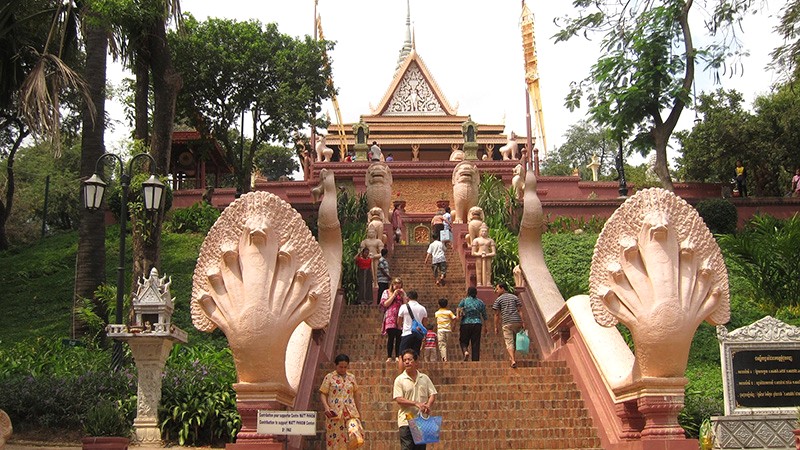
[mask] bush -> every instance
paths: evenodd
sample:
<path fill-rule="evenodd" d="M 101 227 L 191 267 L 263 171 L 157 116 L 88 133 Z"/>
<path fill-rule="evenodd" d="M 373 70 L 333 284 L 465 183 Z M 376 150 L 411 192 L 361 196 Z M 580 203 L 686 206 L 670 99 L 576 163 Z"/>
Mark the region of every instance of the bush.
<path fill-rule="evenodd" d="M 194 232 L 206 234 L 214 224 L 221 214 L 217 208 L 206 202 L 198 202 L 187 208 L 178 209 L 172 212 L 169 220 L 165 224 L 165 230 L 176 233 L 183 233 Z"/>
<path fill-rule="evenodd" d="M 166 366 L 162 387 L 162 398 L 159 410 L 159 420 L 163 436 L 166 440 L 177 439 L 180 445 L 207 445 L 233 441 L 241 426 L 232 385 L 236 380 L 236 373 L 231 352 L 226 348 L 219 350 L 209 345 L 193 346 L 175 345 Z"/>
<path fill-rule="evenodd" d="M 720 199 L 709 199 L 699 202 L 695 207 L 701 217 L 712 233 L 717 234 L 733 234 L 736 230 L 738 219 L 736 207 L 729 200 L 718 198 Z"/>
<path fill-rule="evenodd" d="M 106 400 L 100 402 L 93 408 L 89 410 L 84 421 L 84 432 L 86 436 L 103 437 L 129 437 L 131 432 L 131 425 L 124 416 L 119 406 L 113 402 Z"/>
<path fill-rule="evenodd" d="M 592 256 L 598 235 L 590 233 L 577 234 L 567 234 L 563 233 L 555 234 L 548 233 L 542 236 L 542 241 L 544 256 L 549 269 L 562 295 L 566 299 L 579 294 L 588 294 L 588 282 Z"/>

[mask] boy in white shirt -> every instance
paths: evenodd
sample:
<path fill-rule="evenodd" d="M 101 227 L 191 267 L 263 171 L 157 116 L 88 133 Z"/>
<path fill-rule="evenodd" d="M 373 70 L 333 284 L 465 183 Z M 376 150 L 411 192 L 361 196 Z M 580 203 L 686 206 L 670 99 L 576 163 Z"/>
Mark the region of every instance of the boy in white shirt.
<path fill-rule="evenodd" d="M 431 257 L 432 269 L 436 286 L 445 285 L 446 270 L 447 266 L 446 262 L 445 249 L 444 244 L 440 241 L 438 236 L 434 236 L 434 239 L 429 246 L 426 255 L 425 262 L 426 264 Z"/>

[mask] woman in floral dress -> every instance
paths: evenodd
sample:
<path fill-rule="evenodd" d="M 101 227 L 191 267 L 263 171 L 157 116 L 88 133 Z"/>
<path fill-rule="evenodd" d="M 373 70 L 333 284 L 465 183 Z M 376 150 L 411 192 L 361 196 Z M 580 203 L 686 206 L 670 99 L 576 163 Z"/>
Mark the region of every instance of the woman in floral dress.
<path fill-rule="evenodd" d="M 349 357 L 344 354 L 339 354 L 334 358 L 335 371 L 328 373 L 325 377 L 319 390 L 322 404 L 325 410 L 326 422 L 326 449 L 331 450 L 348 449 L 349 427 L 357 427 L 363 443 L 363 430 L 361 430 L 359 408 L 360 404 L 359 391 L 355 376 L 347 371 L 349 364 Z M 359 419 L 354 422 L 350 419 Z"/>
<path fill-rule="evenodd" d="M 382 327 L 382 334 L 387 337 L 387 358 L 386 362 L 390 362 L 394 359 L 399 360 L 399 353 L 402 328 L 402 324 L 398 324 L 398 315 L 400 308 L 404 302 L 405 294 L 403 287 L 403 281 L 399 278 L 394 278 L 389 288 L 383 292 L 380 303 L 385 312 Z"/>

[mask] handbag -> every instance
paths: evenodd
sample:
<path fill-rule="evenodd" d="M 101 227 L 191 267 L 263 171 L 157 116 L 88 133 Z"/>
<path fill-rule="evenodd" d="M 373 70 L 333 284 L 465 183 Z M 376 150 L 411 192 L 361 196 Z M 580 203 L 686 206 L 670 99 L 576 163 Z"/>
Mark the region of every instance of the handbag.
<path fill-rule="evenodd" d="M 427 329 L 419 322 L 416 320 L 410 307 L 410 305 L 406 304 L 410 316 L 412 320 L 411 327 L 411 334 L 420 339 L 424 339 L 427 333 Z"/>
<path fill-rule="evenodd" d="M 426 417 L 420 414 L 408 421 L 410 431 L 415 444 L 419 445 L 439 443 L 440 439 L 440 433 L 442 421 L 442 416 L 430 416 Z"/>
<path fill-rule="evenodd" d="M 451 230 L 441 230 L 440 233 L 440 241 L 444 242 L 447 241 L 451 241 L 452 239 L 452 235 Z"/>
<path fill-rule="evenodd" d="M 530 341 L 527 329 L 523 329 L 516 333 L 516 342 L 515 346 L 517 351 L 521 353 L 525 354 L 529 353 Z"/>
<path fill-rule="evenodd" d="M 362 424 L 359 418 L 351 418 L 347 421 L 348 437 L 348 449 L 355 449 L 364 446 L 364 433 Z"/>

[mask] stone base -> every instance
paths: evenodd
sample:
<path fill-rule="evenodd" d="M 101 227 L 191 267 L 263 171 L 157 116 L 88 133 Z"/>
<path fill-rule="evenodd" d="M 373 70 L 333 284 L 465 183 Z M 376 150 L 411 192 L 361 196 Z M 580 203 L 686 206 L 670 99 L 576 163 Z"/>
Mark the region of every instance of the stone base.
<path fill-rule="evenodd" d="M 132 441 L 137 444 L 155 445 L 162 446 L 163 442 L 161 438 L 161 431 L 158 425 L 157 419 L 151 418 L 141 419 L 137 417 L 134 421 L 134 436 Z"/>
<path fill-rule="evenodd" d="M 285 444 L 280 442 L 262 443 L 240 443 L 226 444 L 225 450 L 281 450 L 285 449 Z"/>
<path fill-rule="evenodd" d="M 793 431 L 796 425 L 796 416 L 788 414 L 772 414 L 770 415 L 744 415 L 712 416 L 711 420 L 715 436 L 714 449 L 795 449 Z"/>

